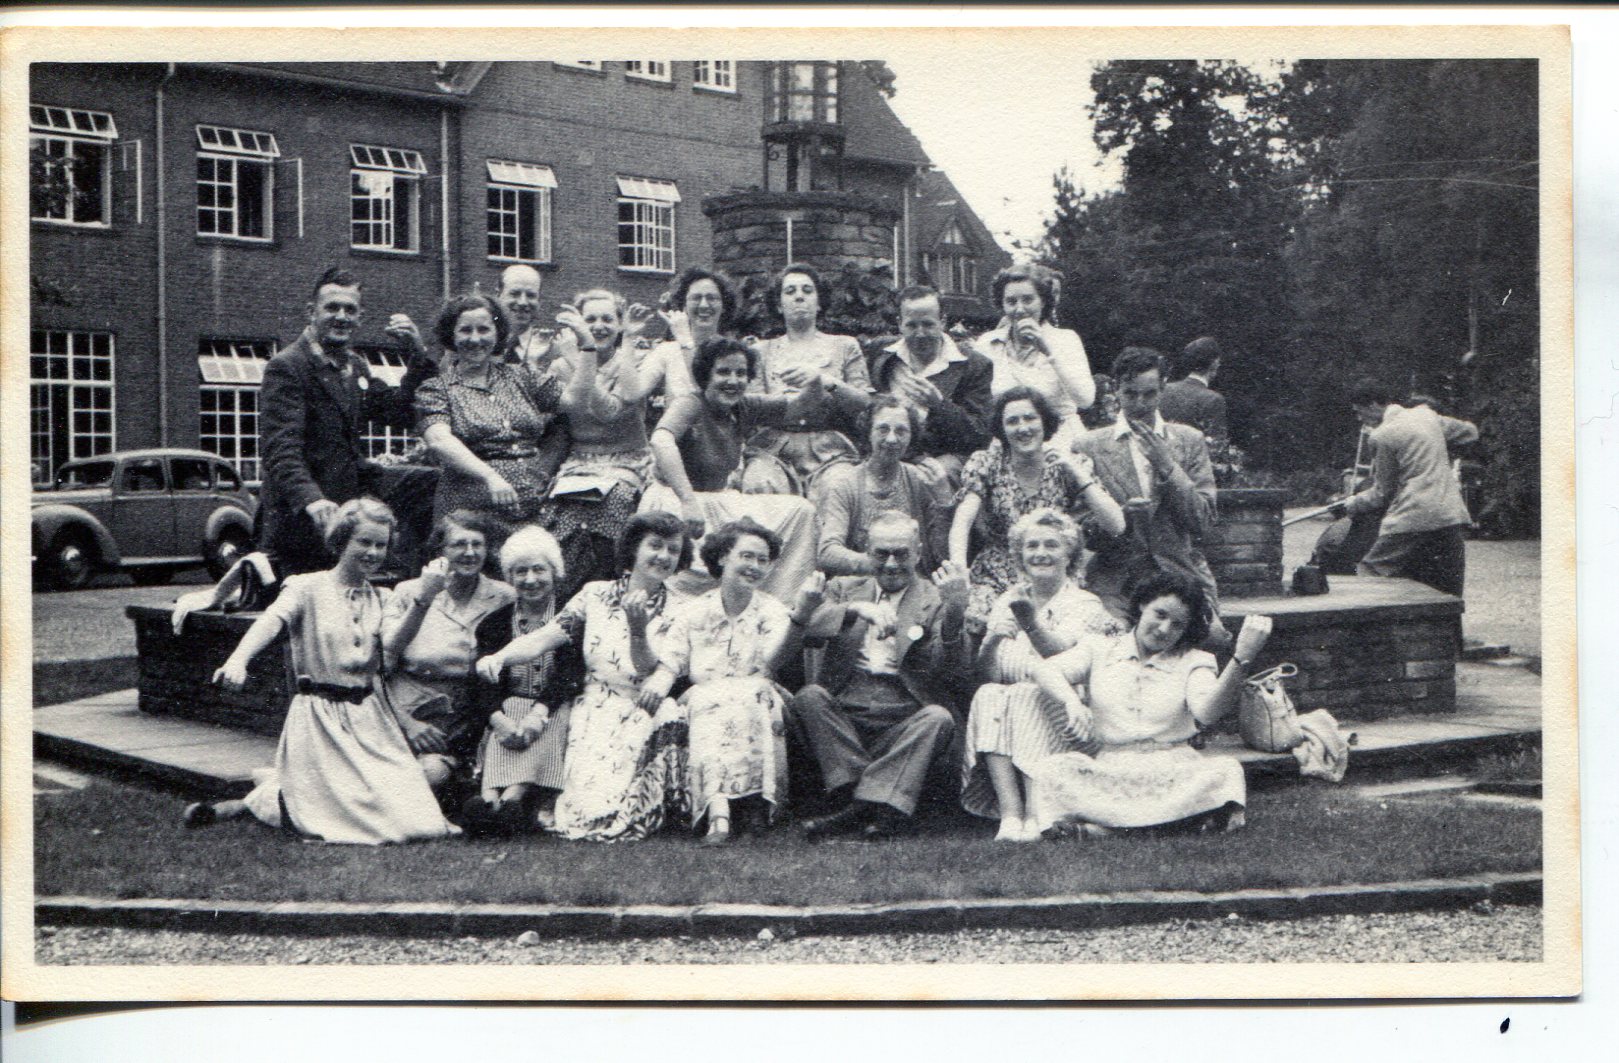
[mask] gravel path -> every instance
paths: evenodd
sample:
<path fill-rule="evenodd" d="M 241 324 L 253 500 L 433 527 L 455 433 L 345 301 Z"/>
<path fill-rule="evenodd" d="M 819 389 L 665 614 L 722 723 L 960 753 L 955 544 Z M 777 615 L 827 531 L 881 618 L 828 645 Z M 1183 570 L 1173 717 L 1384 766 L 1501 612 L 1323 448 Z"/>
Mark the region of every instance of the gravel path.
<path fill-rule="evenodd" d="M 525 947 L 508 938 L 380 938 L 357 936 L 311 938 L 42 926 L 36 934 L 38 964 L 470 964 L 793 963 L 1108 963 L 1163 962 L 1213 963 L 1384 962 L 1535 962 L 1543 955 L 1540 907 L 1495 907 L 1486 902 L 1467 910 L 1323 917 L 1283 921 L 1240 920 L 1185 921 L 1101 930 L 1001 930 L 816 937 L 762 941 L 756 938 L 682 938 L 542 941 Z"/>

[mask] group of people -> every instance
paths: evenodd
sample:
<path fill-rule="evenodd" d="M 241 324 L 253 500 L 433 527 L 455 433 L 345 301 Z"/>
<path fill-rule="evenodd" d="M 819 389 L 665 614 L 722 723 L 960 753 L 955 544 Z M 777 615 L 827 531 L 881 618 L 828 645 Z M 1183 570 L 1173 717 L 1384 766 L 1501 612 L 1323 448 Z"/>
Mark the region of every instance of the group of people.
<path fill-rule="evenodd" d="M 447 300 L 432 332 L 443 352 L 432 358 L 410 318 L 394 314 L 386 331 L 415 352 L 400 386 L 376 379 L 349 346 L 360 316 L 360 283 L 336 270 L 316 284 L 305 334 L 271 361 L 264 376 L 261 544 L 280 590 L 218 672 L 219 683 L 241 688 L 251 660 L 286 631 L 298 684 L 274 762 L 245 800 L 189 806 L 188 825 L 246 813 L 324 841 L 380 844 L 476 831 L 538 830 L 573 840 L 632 841 L 682 821 L 713 846 L 772 827 L 788 806 L 790 763 L 813 764 L 828 813 L 799 821 L 805 836 L 886 838 L 908 830 L 925 788 L 943 775 L 966 811 L 998 821 L 997 840 L 1018 841 L 1166 824 L 1225 830 L 1242 823 L 1243 775 L 1236 761 L 1196 751 L 1200 733 L 1228 711 L 1271 626 L 1253 616 L 1234 637 L 1220 625 L 1213 577 L 1197 543 L 1214 518 L 1215 491 L 1204 431 L 1162 417 L 1166 361 L 1153 349 L 1127 347 L 1112 364 L 1120 415 L 1090 431 L 1079 420 L 1096 391 L 1080 337 L 1054 325 L 1055 287 L 1042 273 L 1008 269 L 993 284 L 1003 323 L 971 343 L 948 335 L 937 291 L 913 286 L 899 293 L 900 339 L 869 356 L 853 338 L 819 331 L 822 281 L 811 266 L 783 269 L 773 285 L 785 332 L 764 342 L 731 334 L 738 298 L 723 274 L 687 269 L 657 312 L 599 288 L 579 294 L 543 325 L 536 271 L 510 267 L 495 298 L 475 292 Z M 367 417 L 415 426 L 437 470 L 382 470 L 362 458 L 357 430 Z M 181 600 L 175 620 L 238 592 L 246 565 L 213 589 Z M 390 558 L 414 576 L 388 590 L 377 577 Z"/>

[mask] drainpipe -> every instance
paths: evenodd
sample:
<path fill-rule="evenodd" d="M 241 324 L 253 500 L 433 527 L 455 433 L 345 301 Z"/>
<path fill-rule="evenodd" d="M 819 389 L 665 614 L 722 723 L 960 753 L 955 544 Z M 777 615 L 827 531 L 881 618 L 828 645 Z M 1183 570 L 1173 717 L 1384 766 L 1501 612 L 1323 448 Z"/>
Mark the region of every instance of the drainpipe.
<path fill-rule="evenodd" d="M 446 299 L 450 296 L 452 283 L 450 227 L 449 217 L 451 202 L 449 183 L 451 175 L 449 151 L 449 110 L 441 105 L 441 132 L 440 154 L 441 176 L 440 184 L 441 244 L 442 264 L 441 275 L 442 297 Z"/>
<path fill-rule="evenodd" d="M 902 288 L 910 283 L 911 258 L 912 246 L 910 201 L 912 193 L 912 187 L 916 177 L 920 172 L 919 166 L 902 186 L 902 227 L 904 235 L 904 254 L 900 264 L 899 277 Z"/>
<path fill-rule="evenodd" d="M 165 89 L 176 73 L 176 63 L 170 62 L 162 79 L 156 87 L 154 112 L 155 128 L 154 138 L 155 194 L 155 222 L 157 229 L 156 260 L 156 319 L 159 392 L 158 396 L 159 432 L 159 446 L 169 446 L 169 364 L 167 336 L 166 266 Z"/>

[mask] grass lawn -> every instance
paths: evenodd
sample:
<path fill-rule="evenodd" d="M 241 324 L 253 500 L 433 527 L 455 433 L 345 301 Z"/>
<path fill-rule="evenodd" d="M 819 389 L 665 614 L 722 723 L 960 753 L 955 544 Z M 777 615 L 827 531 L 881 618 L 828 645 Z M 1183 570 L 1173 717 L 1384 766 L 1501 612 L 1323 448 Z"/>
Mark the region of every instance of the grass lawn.
<path fill-rule="evenodd" d="M 629 845 L 599 846 L 537 838 L 443 842 L 377 849 L 304 843 L 247 818 L 192 832 L 180 827 L 181 799 L 98 779 L 84 790 L 40 795 L 35 801 L 37 894 L 44 895 L 289 900 L 562 903 L 584 904 L 741 902 L 771 904 L 875 902 L 909 899 L 1040 896 L 1093 891 L 1309 886 L 1532 870 L 1540 867 L 1541 818 L 1538 810 L 1433 798 L 1373 800 L 1324 785 L 1302 785 L 1251 793 L 1247 828 L 1228 836 L 1118 837 L 1085 843 L 996 844 L 989 822 L 936 821 L 928 832 L 886 845 L 844 841 L 807 845 L 789 828 L 729 850 L 702 850 L 684 833 Z"/>
<path fill-rule="evenodd" d="M 137 686 L 138 677 L 138 659 L 132 655 L 102 659 L 43 662 L 36 662 L 33 667 L 34 705 L 39 706 L 56 705 Z"/>

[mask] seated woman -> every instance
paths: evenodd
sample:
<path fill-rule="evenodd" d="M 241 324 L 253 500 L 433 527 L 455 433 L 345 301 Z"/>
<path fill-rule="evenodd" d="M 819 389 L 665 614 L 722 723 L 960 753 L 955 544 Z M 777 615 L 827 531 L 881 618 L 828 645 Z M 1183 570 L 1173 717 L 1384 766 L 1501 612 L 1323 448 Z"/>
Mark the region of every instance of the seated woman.
<path fill-rule="evenodd" d="M 187 827 L 250 813 L 270 825 L 291 827 L 306 837 L 334 843 L 377 844 L 436 838 L 458 833 L 445 819 L 395 718 L 378 694 L 383 614 L 393 593 L 369 583 L 386 558 L 395 527 L 393 511 L 372 497 L 361 497 L 340 505 L 326 534 L 326 547 L 339 558 L 332 570 L 286 577 L 284 590 L 251 627 L 213 678 L 232 691 L 245 687 L 249 663 L 286 630 L 297 680 L 271 769 L 254 773 L 257 784 L 244 800 L 191 804 L 184 813 Z"/>
<path fill-rule="evenodd" d="M 1058 428 L 1058 419 L 1045 399 L 1030 387 L 1015 387 L 997 396 L 990 427 L 994 438 L 989 448 L 973 453 L 964 466 L 949 537 L 950 560 L 966 565 L 973 527 L 982 514 L 984 543 L 971 563 L 972 597 L 967 619 L 975 628 L 982 625 L 996 597 L 1018 580 L 1019 572 L 1008 545 L 1010 527 L 1021 517 L 1036 508 L 1051 507 L 1075 517 L 1082 524 L 1093 522 L 1107 536 L 1123 534 L 1126 524 L 1123 510 L 1096 478 L 1091 459 L 1046 445 Z"/>
<path fill-rule="evenodd" d="M 631 308 L 626 321 L 623 298 L 602 288 L 581 292 L 556 320 L 577 337 L 578 355 L 553 362 L 553 372 L 565 382 L 586 384 L 580 402 L 570 404 L 566 416 L 572 443 L 541 511 L 541 523 L 551 529 L 562 545 L 568 576 L 564 591 L 591 580 L 610 579 L 614 571 L 614 545 L 636 508 L 653 470 L 645 420 L 646 398 L 665 380 L 662 360 L 649 360 L 644 366 L 635 345 L 652 318 L 652 311 L 638 304 Z"/>
<path fill-rule="evenodd" d="M 707 340 L 726 334 L 732 326 L 738 303 L 734 287 L 724 274 L 694 266 L 683 270 L 660 302 L 659 316 L 670 332 L 669 338 L 653 346 L 643 360 L 643 367 L 657 365 L 664 382 L 664 396 L 652 396 L 651 407 L 659 416 L 678 395 L 700 390 L 692 379 L 691 366 L 697 351 Z"/>
<path fill-rule="evenodd" d="M 551 372 L 504 360 L 508 331 L 507 318 L 499 303 L 479 293 L 449 298 L 439 315 L 435 331 L 444 349 L 454 354 L 438 375 L 424 382 L 416 393 L 417 427 L 441 471 L 434 499 L 436 519 L 456 509 L 478 512 L 499 523 L 535 520 L 553 482 L 557 460 L 542 452 L 540 442 L 557 410 L 575 407 L 585 400 L 590 378 L 584 378 L 566 394 Z M 496 539 L 503 537 L 504 527 L 497 524 L 490 529 Z"/>
<path fill-rule="evenodd" d="M 560 649 L 508 667 L 500 684 L 477 682 L 474 705 L 489 721 L 477 757 L 480 794 L 469 798 L 462 810 L 466 829 L 506 830 L 553 825 L 556 794 L 562 789 L 570 707 L 582 689 L 584 666 L 578 650 L 571 642 Z M 563 572 L 562 552 L 554 537 L 537 525 L 526 525 L 513 532 L 499 551 L 503 575 L 516 592 L 516 601 L 489 614 L 475 629 L 476 652 L 480 659 L 497 653 L 515 639 L 542 630 L 554 617 L 556 582 Z"/>
<path fill-rule="evenodd" d="M 489 614 L 511 604 L 516 594 L 508 584 L 483 575 L 493 523 L 473 510 L 455 510 L 439 519 L 427 546 L 435 556 L 418 578 L 398 584 L 383 617 L 382 638 L 388 700 L 430 786 L 439 793 L 451 783 L 460 767 L 471 764 L 484 721 L 473 705 L 471 677 L 477 656 L 474 632 Z"/>
<path fill-rule="evenodd" d="M 1215 657 L 1195 647 L 1206 637 L 1211 617 L 1202 587 L 1177 574 L 1162 573 L 1144 580 L 1131 597 L 1131 631 L 1116 636 L 1084 638 L 1073 650 L 1033 665 L 1034 682 L 1064 709 L 1071 734 L 1087 751 L 1061 753 L 1036 762 L 1027 769 L 1031 804 L 1048 836 L 1105 833 L 1114 828 L 1133 828 L 1193 821 L 1206 828 L 1235 829 L 1244 823 L 1245 784 L 1242 766 L 1235 758 L 1201 754 L 1188 742 L 1233 707 L 1247 671 L 1270 637 L 1271 618 L 1249 615 L 1237 637 L 1233 659 L 1217 674 Z"/>
<path fill-rule="evenodd" d="M 1085 431 L 1080 414 L 1092 405 L 1097 394 L 1086 352 L 1078 333 L 1055 325 L 1059 277 L 1041 268 L 1014 268 L 1000 271 L 992 282 L 993 302 L 1003 310 L 1003 323 L 975 341 L 978 350 L 989 358 L 994 370 L 990 388 L 995 396 L 1018 387 L 1029 387 L 1039 394 L 1057 415 L 1058 423 L 1052 434 L 1053 445 L 1063 452 Z"/>
<path fill-rule="evenodd" d="M 919 410 L 894 395 L 881 394 L 874 397 L 862 418 L 871 453 L 860 465 L 829 472 L 820 505 L 819 567 L 829 575 L 873 575 L 874 567 L 867 554 L 869 528 L 874 516 L 893 509 L 917 521 L 922 541 L 918 569 L 927 576 L 948 556 L 949 513 L 941 508 L 923 470 L 904 460 L 920 428 Z"/>
<path fill-rule="evenodd" d="M 685 722 L 674 702 L 663 699 L 655 712 L 644 711 L 639 702 L 643 682 L 658 665 L 649 638 L 662 638 L 669 625 L 665 580 L 689 563 L 692 547 L 679 517 L 662 512 L 634 515 L 617 543 L 621 576 L 616 580 L 587 583 L 555 619 L 536 632 L 518 638 L 478 662 L 477 671 L 486 682 L 499 682 L 502 671 L 572 644 L 582 649 L 585 666 L 584 689 L 571 706 L 561 794 L 556 799 L 553 831 L 567 839 L 607 842 L 643 839 L 661 828 L 668 816 L 686 814 Z"/>
<path fill-rule="evenodd" d="M 792 593 L 815 568 L 816 532 L 814 506 L 796 495 L 741 493 L 731 483 L 741 463 L 744 443 L 757 429 L 791 423 L 817 424 L 826 422 L 834 402 L 856 411 L 868 401 L 864 393 L 824 376 L 815 377 L 797 397 L 749 395 L 745 390 L 758 371 L 758 354 L 737 340 L 714 336 L 702 344 L 693 361 L 692 374 L 701 392 L 676 398 L 652 435 L 651 446 L 664 490 L 649 489 L 641 509 L 672 508 L 669 493 L 674 495 L 690 534 L 700 538 L 705 530 L 747 516 L 773 531 L 781 540 L 781 562 L 770 571 L 763 588 L 780 599 Z"/>
<path fill-rule="evenodd" d="M 641 706 L 652 712 L 679 676 L 689 675 L 693 684 L 683 697 L 689 726 L 688 785 L 694 828 L 708 822 L 704 845 L 722 844 L 732 839 L 733 801 L 738 825 L 749 832 L 762 832 L 786 795 L 787 769 L 784 716 L 785 694 L 771 679 L 777 668 L 801 648 L 801 633 L 820 601 L 824 577 L 813 573 L 800 592 L 793 612 L 769 594 L 757 590 L 779 552 L 779 542 L 771 531 L 745 518 L 725 525 L 703 541 L 702 558 L 721 585 L 678 609 L 666 636 L 656 644 L 660 666 L 642 687 Z"/>
<path fill-rule="evenodd" d="M 1072 648 L 1083 636 L 1116 634 L 1125 629 L 1077 579 L 1084 555 L 1080 529 L 1072 517 L 1046 506 L 1018 518 L 1009 534 L 1011 555 L 1023 576 L 998 598 L 988 616 L 986 635 L 978 653 L 978 670 L 984 684 L 973 697 L 968 718 L 962 770 L 962 806 L 973 815 L 1001 819 L 997 841 L 1033 841 L 1040 837 L 1026 811 L 1025 792 L 1027 767 L 1038 759 L 1075 748 L 1064 734 L 1066 722 L 1056 704 L 1042 697 L 1030 680 L 1034 663 Z"/>

